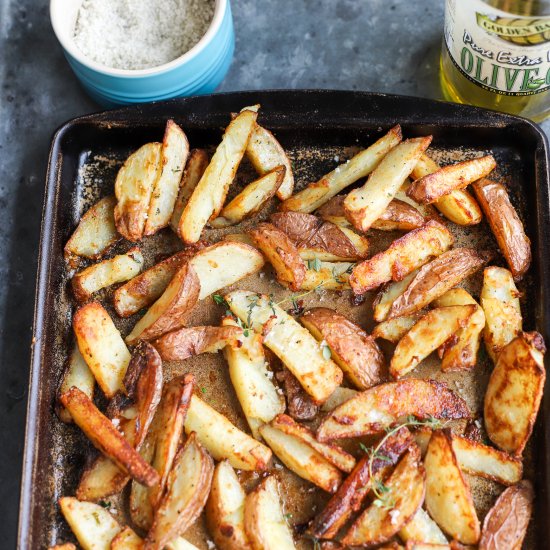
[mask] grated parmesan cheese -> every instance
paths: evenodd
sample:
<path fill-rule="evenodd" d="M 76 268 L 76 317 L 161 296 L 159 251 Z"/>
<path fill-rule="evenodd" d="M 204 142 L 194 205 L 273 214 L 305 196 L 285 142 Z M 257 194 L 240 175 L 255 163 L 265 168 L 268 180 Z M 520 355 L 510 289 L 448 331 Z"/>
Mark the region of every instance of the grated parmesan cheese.
<path fill-rule="evenodd" d="M 74 42 L 86 57 L 108 67 L 122 69 L 141 69 L 152 68 L 169 62 L 184 54 L 196 44 L 206 32 L 212 20 L 214 11 L 214 0 L 137 0 L 84 0 L 79 10 L 74 31 Z"/>

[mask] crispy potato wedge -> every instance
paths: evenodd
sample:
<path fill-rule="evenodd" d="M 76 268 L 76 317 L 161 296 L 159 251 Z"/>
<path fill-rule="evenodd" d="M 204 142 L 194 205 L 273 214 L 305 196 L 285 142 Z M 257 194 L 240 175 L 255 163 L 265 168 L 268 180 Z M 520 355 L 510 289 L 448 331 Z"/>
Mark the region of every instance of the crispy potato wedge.
<path fill-rule="evenodd" d="M 240 318 L 242 322 L 258 333 L 264 334 L 263 343 L 276 354 L 290 371 L 294 374 L 308 394 L 316 401 L 320 403 L 327 399 L 340 384 L 343 376 L 340 369 L 330 358 L 326 358 L 321 346 L 309 332 L 297 322 L 278 305 L 274 303 L 266 296 L 246 291 L 235 291 L 227 294 L 226 299 L 232 312 Z"/>
<path fill-rule="evenodd" d="M 245 493 L 234 470 L 226 460 L 218 463 L 215 469 L 210 494 L 205 510 L 207 527 L 216 545 L 222 550 L 250 550 L 251 547 L 244 529 L 244 517 Z"/>
<path fill-rule="evenodd" d="M 218 217 L 210 222 L 211 226 L 216 228 L 234 225 L 256 213 L 273 197 L 283 181 L 285 172 L 285 166 L 279 166 L 248 185 L 233 199 L 223 208 Z"/>
<path fill-rule="evenodd" d="M 373 171 L 364 185 L 350 192 L 344 200 L 344 210 L 347 218 L 359 231 L 367 231 L 384 212 L 413 169 L 418 159 L 431 143 L 432 136 L 408 139 L 398 144 L 387 154 Z"/>
<path fill-rule="evenodd" d="M 180 230 L 179 222 L 184 209 L 189 199 L 205 171 L 209 163 L 208 155 L 204 149 L 192 149 L 188 155 L 187 162 L 181 180 L 177 197 L 171 217 L 170 224 L 173 231 L 179 236 Z"/>
<path fill-rule="evenodd" d="M 206 503 L 210 490 L 214 469 L 214 463 L 211 457 L 200 444 L 194 434 L 190 434 L 184 447 L 179 451 L 174 460 L 173 468 L 170 472 L 166 489 L 155 512 L 152 526 L 147 535 L 144 545 L 142 550 L 162 550 L 166 544 L 172 540 L 194 523 L 201 513 Z"/>
<path fill-rule="evenodd" d="M 423 544 L 448 545 L 447 539 L 441 530 L 424 509 L 420 507 L 414 516 L 399 532 L 399 537 L 405 542 L 418 542 Z"/>
<path fill-rule="evenodd" d="M 482 289 L 480 298 L 480 302 L 485 314 L 486 322 L 483 334 L 484 343 L 491 358 L 495 363 L 501 350 L 521 332 L 522 326 L 522 318 L 519 298 L 520 294 L 513 280 L 511 272 L 503 268 L 491 266 L 485 269 Z"/>
<path fill-rule="evenodd" d="M 524 480 L 517 484 L 508 488 L 500 495 L 492 509 L 488 512 L 483 523 L 482 533 L 479 545 L 479 550 L 498 550 L 502 548 L 521 549 L 532 513 L 534 494 L 533 487 L 529 481 Z"/>
<path fill-rule="evenodd" d="M 153 188 L 144 230 L 144 236 L 152 235 L 169 224 L 177 198 L 183 170 L 186 164 L 189 151 L 189 143 L 184 131 L 170 118 L 167 122 L 162 144 L 160 159 L 161 169 Z"/>
<path fill-rule="evenodd" d="M 250 471 L 267 469 L 272 454 L 269 448 L 240 430 L 235 426 L 223 415 L 211 407 L 195 395 L 193 395 L 184 426 L 186 433 L 196 432 L 198 439 L 216 460 L 222 460 L 227 459 L 234 468 Z"/>
<path fill-rule="evenodd" d="M 117 230 L 126 239 L 133 242 L 141 240 L 144 230 L 149 208 L 152 192 L 162 170 L 161 153 L 163 144 L 155 142 L 146 144 L 129 156 L 118 172 L 115 183 L 115 195 L 117 199 L 117 203 L 114 209 L 114 217 Z"/>
<path fill-rule="evenodd" d="M 413 447 L 404 456 L 384 484 L 388 490 L 385 496 L 394 506 L 390 509 L 384 506 L 377 506 L 376 501 L 365 510 L 355 521 L 342 539 L 342 543 L 349 546 L 378 544 L 387 541 L 412 519 L 422 504 L 426 489 L 425 472 L 420 460 L 420 452 Z"/>
<path fill-rule="evenodd" d="M 80 302 L 84 302 L 90 299 L 93 294 L 98 291 L 114 284 L 127 281 L 137 275 L 142 269 L 144 260 L 139 247 L 134 247 L 124 254 L 118 255 L 111 258 L 92 265 L 75 274 L 71 281 L 73 292 L 76 299 Z"/>
<path fill-rule="evenodd" d="M 401 142 L 402 138 L 401 128 L 398 124 L 368 148 L 360 152 L 347 162 L 340 165 L 334 170 L 283 202 L 281 210 L 310 213 L 317 209 L 345 188 L 372 172 L 391 149 Z"/>
<path fill-rule="evenodd" d="M 393 343 L 397 344 L 417 322 L 422 315 L 421 313 L 417 313 L 410 316 L 399 317 L 389 320 L 384 321 L 376 325 L 372 333 L 372 337 L 376 339 L 379 338 L 387 340 Z"/>
<path fill-rule="evenodd" d="M 332 309 L 318 307 L 308 310 L 301 316 L 300 321 L 313 335 L 319 341 L 324 342 L 328 345 L 333 359 L 340 367 L 356 388 L 364 390 L 381 382 L 383 377 L 384 356 L 372 337 L 365 332 L 357 325 Z"/>
<path fill-rule="evenodd" d="M 516 281 L 521 279 L 529 268 L 531 261 L 531 250 L 530 241 L 525 232 L 523 224 L 510 200 L 507 190 L 502 184 L 485 179 L 475 182 L 472 186 L 477 199 L 488 221 L 490 227 Z"/>
<path fill-rule="evenodd" d="M 143 541 L 130 527 L 126 526 L 114 538 L 111 543 L 110 550 L 142 550 Z"/>
<path fill-rule="evenodd" d="M 66 244 L 64 250 L 64 255 L 67 262 L 73 267 L 79 264 L 79 257 L 96 260 L 102 257 L 120 238 L 115 226 L 114 211 L 117 199 L 113 196 L 109 196 L 100 200 L 91 207 L 87 211 L 80 219 L 79 224 Z"/>
<path fill-rule="evenodd" d="M 382 384 L 359 393 L 354 397 L 333 410 L 321 423 L 317 432 L 317 439 L 324 442 L 340 438 L 356 437 L 382 431 L 403 416 L 413 415 L 421 419 L 430 417 L 449 419 L 470 418 L 470 412 L 464 400 L 449 390 L 445 384 L 431 380 L 409 379 Z"/>
<path fill-rule="evenodd" d="M 96 504 L 88 502 L 79 502 L 75 497 L 63 497 L 59 499 L 59 506 L 64 517 L 77 539 L 83 550 L 110 550 L 112 541 L 122 528 L 113 516 L 104 508 Z"/>
<path fill-rule="evenodd" d="M 451 338 L 460 329 L 466 326 L 470 319 L 477 309 L 476 305 L 466 305 L 462 306 L 450 306 L 431 310 L 418 321 L 405 335 L 398 343 L 390 363 L 390 374 L 395 378 L 402 377 L 417 367 L 420 362 Z"/>
<path fill-rule="evenodd" d="M 180 236 L 185 243 L 192 244 L 199 240 L 203 229 L 209 220 L 216 218 L 222 209 L 229 187 L 233 181 L 237 170 L 245 151 L 257 117 L 257 112 L 244 108 L 236 118 L 232 120 L 226 129 L 222 140 L 205 171 L 190 197 L 184 209 L 179 222 Z"/>
<path fill-rule="evenodd" d="M 97 302 L 91 302 L 77 309 L 73 318 L 73 327 L 80 352 L 94 376 L 98 384 L 107 397 L 111 398 L 119 391 L 124 391 L 123 382 L 131 356 L 119 332 L 116 328 L 109 315 L 102 305 Z"/>
<path fill-rule="evenodd" d="M 485 426 L 489 437 L 493 443 L 506 452 L 520 456 L 532 432 L 534 423 L 540 406 L 546 376 L 544 362 L 545 345 L 542 337 L 538 332 L 522 333 L 505 347 L 499 354 L 495 367 L 491 374 L 485 396 L 484 407 Z"/>
<path fill-rule="evenodd" d="M 399 296 L 405 292 L 411 282 L 415 277 L 419 270 L 416 269 L 399 281 L 389 282 L 383 285 L 375 298 L 373 305 L 374 314 L 373 315 L 375 321 L 381 322 L 386 320 L 389 314 L 392 304 Z"/>
<path fill-rule="evenodd" d="M 373 289 L 390 280 L 399 281 L 416 269 L 422 266 L 432 257 L 442 254 L 453 244 L 453 237 L 446 227 L 434 220 L 430 220 L 425 225 L 406 234 L 392 243 L 388 249 L 356 265 L 350 277 L 350 283 L 354 292 L 359 295 Z"/>
<path fill-rule="evenodd" d="M 355 264 L 348 262 L 312 262 L 308 261 L 308 265 L 312 265 L 312 269 L 308 268 L 301 286 L 301 290 L 306 291 L 319 289 L 340 291 L 350 289 L 349 279 L 351 271 Z"/>
<path fill-rule="evenodd" d="M 451 437 L 446 431 L 436 430 L 432 434 L 424 461 L 426 472 L 426 504 L 429 514 L 445 532 L 460 542 L 467 544 L 477 544 L 480 537 L 480 527 L 468 482 L 463 475 L 461 471 L 453 449 Z"/>
<path fill-rule="evenodd" d="M 358 394 L 358 391 L 350 388 L 340 386 L 334 390 L 333 394 L 322 404 L 321 409 L 323 412 L 327 412 L 331 411 L 338 406 L 342 404 Z"/>
<path fill-rule="evenodd" d="M 277 278 L 280 282 L 285 284 L 295 291 L 300 289 L 306 273 L 306 265 L 300 256 L 297 248 L 286 234 L 272 224 L 268 223 L 260 223 L 253 229 L 249 231 L 249 233 L 256 245 L 266 257 L 276 271 Z"/>
<path fill-rule="evenodd" d="M 244 522 L 246 534 L 253 550 L 294 550 L 295 547 L 291 531 L 284 518 L 282 509 L 277 481 L 274 476 L 268 476 L 245 498 Z"/>

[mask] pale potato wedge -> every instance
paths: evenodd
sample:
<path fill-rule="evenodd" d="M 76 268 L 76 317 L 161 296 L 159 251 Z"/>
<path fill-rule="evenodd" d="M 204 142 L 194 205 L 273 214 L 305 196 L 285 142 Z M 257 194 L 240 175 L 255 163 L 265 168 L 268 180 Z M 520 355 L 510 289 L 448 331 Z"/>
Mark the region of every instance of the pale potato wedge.
<path fill-rule="evenodd" d="M 405 335 L 398 343 L 390 364 L 390 374 L 395 378 L 403 377 L 417 367 L 420 362 L 451 338 L 460 329 L 466 326 L 470 319 L 477 309 L 476 305 L 466 305 L 462 306 L 450 306 L 431 310 L 418 321 Z"/>
<path fill-rule="evenodd" d="M 162 169 L 161 158 L 162 144 L 156 142 L 146 144 L 129 156 L 118 172 L 115 183 L 115 195 L 117 199 L 117 203 L 114 209 L 114 217 L 117 230 L 123 237 L 132 242 L 140 241 L 143 235 L 153 189 Z"/>
<path fill-rule="evenodd" d="M 160 158 L 161 170 L 153 188 L 143 235 L 147 236 L 155 233 L 169 224 L 178 194 L 180 183 L 189 152 L 189 143 L 184 131 L 170 118 L 167 122 L 163 139 Z"/>
<path fill-rule="evenodd" d="M 467 544 L 477 544 L 480 537 L 480 525 L 474 505 L 468 482 L 462 474 L 453 450 L 451 437 L 445 431 L 436 430 L 432 434 L 424 461 L 426 472 L 426 504 L 428 513 L 446 533 L 460 542 Z"/>
<path fill-rule="evenodd" d="M 413 169 L 418 159 L 431 143 L 432 136 L 408 139 L 395 146 L 382 160 L 369 177 L 364 185 L 350 192 L 344 200 L 344 210 L 347 218 L 359 231 L 367 231 L 372 225 L 384 212 Z"/>
<path fill-rule="evenodd" d="M 340 386 L 336 388 L 329 398 L 322 404 L 321 409 L 324 412 L 329 412 L 358 394 L 358 391 L 350 388 Z"/>
<path fill-rule="evenodd" d="M 309 291 L 318 289 L 339 291 L 344 290 L 348 290 L 351 288 L 349 282 L 350 274 L 355 264 L 348 262 L 314 262 L 308 261 L 307 264 L 313 267 L 306 270 L 305 277 L 301 285 L 301 290 L 305 291 Z"/>
<path fill-rule="evenodd" d="M 449 230 L 440 223 L 434 220 L 430 220 L 420 228 L 411 231 L 395 241 L 384 251 L 377 254 L 371 258 L 356 265 L 350 277 L 350 283 L 354 292 L 359 295 L 373 289 L 390 280 L 399 281 L 416 269 L 428 262 L 432 257 L 440 255 L 452 246 L 454 240 Z"/>
<path fill-rule="evenodd" d="M 245 493 L 234 470 L 226 460 L 218 463 L 215 469 L 210 493 L 205 510 L 207 527 L 216 545 L 222 550 L 250 550 L 251 547 L 244 529 L 244 519 Z"/>
<path fill-rule="evenodd" d="M 272 224 L 263 222 L 255 226 L 249 233 L 256 245 L 262 252 L 275 270 L 278 281 L 288 286 L 295 291 L 299 290 L 305 277 L 306 269 L 306 264 L 301 258 L 297 248 L 288 236 L 282 231 Z"/>
<path fill-rule="evenodd" d="M 398 124 L 390 130 L 371 146 L 357 154 L 347 162 L 339 166 L 316 182 L 309 185 L 304 189 L 284 201 L 281 206 L 281 210 L 310 213 L 317 209 L 345 188 L 372 172 L 391 149 L 401 142 L 402 138 L 401 128 Z"/>
<path fill-rule="evenodd" d="M 79 502 L 75 497 L 63 497 L 59 499 L 59 506 L 64 517 L 77 539 L 83 550 L 110 550 L 112 541 L 122 528 L 113 516 L 105 509 L 97 504 L 86 502 Z"/>
<path fill-rule="evenodd" d="M 73 292 L 76 299 L 80 302 L 85 302 L 96 292 L 117 283 L 128 281 L 137 275 L 142 269 L 144 260 L 139 248 L 134 247 L 124 254 L 118 255 L 111 258 L 92 265 L 77 273 L 73 277 L 71 281 Z"/>
<path fill-rule="evenodd" d="M 502 349 L 490 377 L 484 401 L 484 416 L 487 433 L 493 443 L 505 451 L 517 456 L 521 455 L 532 432 L 541 401 L 546 377 L 544 362 L 545 344 L 542 336 L 538 332 L 523 333 Z"/>
<path fill-rule="evenodd" d="M 119 391 L 124 391 L 123 382 L 131 356 L 119 332 L 115 326 L 106 310 L 97 302 L 91 302 L 79 308 L 75 313 L 73 319 L 73 327 L 80 352 L 94 376 L 98 384 L 107 397 L 111 398 Z"/>
<path fill-rule="evenodd" d="M 129 499 L 129 508 L 130 516 L 134 525 L 138 527 L 144 531 L 148 531 L 152 524 L 153 520 L 153 508 L 149 496 L 149 489 L 135 481 L 132 481 Z M 154 436 L 150 430 L 146 438 L 145 442 L 140 450 L 140 454 L 147 463 L 151 463 L 154 455 Z"/>
<path fill-rule="evenodd" d="M 113 196 L 109 196 L 100 200 L 87 210 L 87 211 L 80 219 L 79 224 L 66 244 L 64 250 L 64 255 L 67 262 L 74 267 L 79 263 L 79 256 L 93 260 L 97 260 L 107 252 L 120 238 L 115 226 L 114 211 L 117 199 Z"/>
<path fill-rule="evenodd" d="M 398 317 L 393 319 L 384 321 L 375 326 L 372 333 L 372 337 L 376 339 L 379 338 L 387 340 L 393 343 L 397 344 L 418 321 L 422 314 L 418 313 L 411 316 Z"/>
<path fill-rule="evenodd" d="M 233 233 L 224 235 L 223 240 L 233 242 L 238 242 L 246 244 L 254 248 L 258 248 L 257 247 L 253 239 L 246 233 Z"/>
<path fill-rule="evenodd" d="M 426 544 L 447 545 L 448 543 L 447 539 L 441 530 L 424 509 L 420 507 L 414 516 L 399 532 L 399 536 L 404 542 L 408 543 L 408 541 Z"/>
<path fill-rule="evenodd" d="M 479 550 L 498 550 L 506 548 L 517 549 L 521 548 L 533 510 L 534 491 L 530 481 L 524 480 L 517 484 L 508 488 L 501 494 L 492 508 L 487 514 L 483 523 L 482 533 L 479 545 Z"/>
<path fill-rule="evenodd" d="M 445 384 L 432 380 L 407 379 L 376 386 L 358 394 L 333 410 L 322 422 L 317 431 L 317 439 L 323 442 L 341 438 L 357 437 L 382 431 L 403 416 L 413 415 L 418 418 L 423 419 L 430 417 L 445 419 L 469 418 L 471 414 L 465 401 L 447 388 Z"/>
<path fill-rule="evenodd" d="M 165 548 L 168 550 L 200 550 L 196 546 L 192 544 L 182 537 L 178 537 L 166 544 Z"/>
<path fill-rule="evenodd" d="M 257 117 L 257 112 L 252 110 L 244 109 L 230 123 L 226 129 L 222 140 L 205 171 L 190 197 L 184 209 L 179 222 L 180 236 L 185 243 L 191 244 L 199 241 L 203 229 L 209 220 L 216 218 L 222 209 L 229 187 L 233 181 L 237 170 L 245 151 Z"/>
<path fill-rule="evenodd" d="M 234 225 L 251 216 L 260 210 L 265 205 L 267 201 L 273 197 L 283 181 L 285 172 L 285 166 L 278 166 L 263 176 L 249 184 L 221 210 L 220 215 L 210 223 L 211 226 L 217 228 Z"/>
<path fill-rule="evenodd" d="M 419 271 L 418 268 L 400 280 L 393 282 L 389 282 L 383 285 L 375 298 L 373 305 L 373 316 L 375 321 L 381 322 L 386 320 L 391 309 L 392 304 L 399 296 L 405 292 L 411 282 Z"/>
<path fill-rule="evenodd" d="M 357 325 L 342 315 L 331 309 L 318 307 L 308 310 L 301 316 L 300 321 L 313 335 L 318 341 L 327 343 L 333 359 L 356 388 L 364 390 L 381 382 L 383 377 L 384 357 L 375 340 Z"/>
<path fill-rule="evenodd" d="M 189 154 L 187 159 L 187 163 L 183 172 L 177 197 L 171 217 L 170 225 L 173 231 L 179 236 L 180 229 L 179 224 L 184 208 L 206 169 L 209 163 L 208 155 L 204 149 L 192 149 Z"/>
<path fill-rule="evenodd" d="M 183 532 L 194 523 L 201 513 L 206 503 L 210 490 L 214 469 L 214 462 L 198 441 L 194 434 L 190 434 L 184 446 L 175 457 L 173 466 L 169 475 L 166 490 L 155 511 L 153 522 L 143 546 L 143 550 L 162 550 L 166 544 Z"/>
<path fill-rule="evenodd" d="M 253 550 L 296 550 L 291 531 L 284 519 L 277 480 L 272 476 L 268 476 L 245 498 L 244 522 L 246 534 Z"/>
<path fill-rule="evenodd" d="M 491 358 L 495 363 L 501 350 L 522 331 L 522 318 L 519 298 L 520 294 L 514 282 L 511 272 L 504 268 L 491 266 L 484 270 L 483 286 L 481 291 L 480 302 L 485 314 L 486 322 L 483 337 L 486 348 Z"/>
<path fill-rule="evenodd" d="M 267 469 L 272 454 L 269 448 L 240 430 L 235 426 L 224 416 L 195 395 L 191 400 L 184 426 L 186 433 L 196 432 L 198 439 L 216 460 L 227 460 L 235 468 L 249 471 L 254 470 L 261 471 Z"/>
<path fill-rule="evenodd" d="M 263 343 L 276 354 L 290 371 L 294 374 L 308 394 L 316 401 L 320 403 L 326 400 L 341 383 L 343 375 L 339 367 L 329 358 L 325 357 L 322 348 L 312 335 L 278 305 L 274 303 L 266 296 L 246 291 L 234 291 L 225 296 L 232 312 L 240 318 L 248 327 L 264 336 Z"/>
<path fill-rule="evenodd" d="M 472 186 L 478 201 L 485 214 L 492 231 L 514 277 L 516 281 L 521 279 L 529 268 L 532 258 L 530 241 L 525 232 L 523 224 L 510 200 L 507 190 L 502 184 L 485 179 L 475 182 Z"/>
<path fill-rule="evenodd" d="M 110 550 L 142 550 L 143 545 L 143 541 L 130 527 L 126 526 L 114 538 L 111 543 Z"/>

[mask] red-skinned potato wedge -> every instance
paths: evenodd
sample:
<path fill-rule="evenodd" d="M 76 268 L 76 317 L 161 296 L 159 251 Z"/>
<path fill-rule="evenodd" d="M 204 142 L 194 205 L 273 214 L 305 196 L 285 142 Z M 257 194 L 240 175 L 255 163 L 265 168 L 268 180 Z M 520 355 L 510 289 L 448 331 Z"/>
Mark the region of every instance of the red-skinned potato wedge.
<path fill-rule="evenodd" d="M 364 185 L 350 192 L 344 201 L 344 209 L 347 219 L 360 231 L 367 231 L 384 212 L 413 169 L 418 159 L 431 143 L 432 136 L 408 139 L 395 146 L 382 160 L 369 177 Z"/>
<path fill-rule="evenodd" d="M 80 352 L 94 376 L 98 384 L 107 397 L 111 398 L 119 391 L 124 391 L 123 381 L 131 356 L 120 334 L 109 315 L 99 302 L 91 302 L 79 308 L 75 313 L 73 319 L 73 327 Z"/>
<path fill-rule="evenodd" d="M 117 230 L 123 237 L 132 242 L 140 241 L 143 235 L 153 189 L 162 169 L 161 160 L 162 144 L 154 142 L 146 144 L 129 156 L 118 172 L 115 183 L 115 194 L 117 201 L 114 211 L 114 217 Z"/>
<path fill-rule="evenodd" d="M 191 433 L 185 445 L 178 453 L 174 459 L 174 463 L 169 475 L 166 490 L 155 511 L 153 522 L 143 546 L 143 550 L 162 550 L 164 546 L 194 523 L 201 513 L 206 503 L 210 490 L 214 469 L 214 462 L 210 456 L 199 443 L 195 435 Z"/>
<path fill-rule="evenodd" d="M 372 337 L 376 339 L 381 338 L 389 341 L 395 344 L 397 344 L 418 321 L 422 315 L 420 312 L 411 316 L 398 317 L 393 319 L 384 321 L 375 326 L 372 333 Z"/>
<path fill-rule="evenodd" d="M 407 288 L 420 269 L 416 269 L 401 280 L 384 284 L 376 296 L 373 305 L 373 317 L 375 321 L 380 322 L 385 321 L 387 318 L 393 303 L 399 296 L 405 292 Z"/>
<path fill-rule="evenodd" d="M 441 254 L 451 247 L 454 239 L 446 227 L 434 220 L 430 220 L 423 226 L 408 233 L 396 240 L 384 251 L 377 254 L 371 258 L 356 265 L 350 277 L 350 283 L 355 294 L 362 294 L 377 287 L 390 280 L 399 281 L 417 268 L 422 266 L 431 258 Z"/>
<path fill-rule="evenodd" d="M 399 532 L 399 537 L 405 542 L 414 544 L 417 541 L 421 541 L 421 544 L 428 544 L 430 548 L 433 545 L 444 545 L 444 548 L 448 548 L 448 543 L 447 539 L 441 530 L 424 509 L 420 507 L 414 516 Z"/>
<path fill-rule="evenodd" d="M 319 413 L 320 407 L 303 388 L 298 380 L 287 368 L 284 368 L 276 373 L 276 377 L 283 387 L 283 401 L 286 401 L 286 411 L 291 418 L 298 421 L 307 421 L 315 419 Z M 329 399 L 341 388 L 341 387 L 337 387 Z M 285 412 L 285 406 L 283 406 L 281 413 Z"/>
<path fill-rule="evenodd" d="M 529 268 L 531 261 L 531 243 L 525 232 L 523 224 L 509 198 L 507 190 L 502 184 L 487 179 L 483 179 L 474 183 L 472 187 L 479 203 L 484 212 L 492 231 L 514 277 L 516 281 L 521 279 Z"/>
<path fill-rule="evenodd" d="M 443 530 L 458 541 L 467 544 L 477 544 L 480 537 L 480 527 L 468 482 L 463 475 L 461 471 L 453 449 L 451 436 L 444 430 L 436 430 L 432 434 L 424 461 L 426 472 L 426 504 L 428 512 Z"/>
<path fill-rule="evenodd" d="M 384 357 L 374 339 L 365 332 L 357 325 L 342 315 L 329 308 L 314 308 L 305 312 L 300 319 L 301 323 L 309 330 L 318 341 L 326 342 L 331 352 L 333 360 L 338 364 L 345 374 L 358 389 L 364 390 L 381 382 L 383 377 Z"/>
<path fill-rule="evenodd" d="M 110 550 L 142 550 L 143 545 L 143 541 L 130 527 L 126 526 L 123 530 L 119 532 L 111 542 Z"/>
<path fill-rule="evenodd" d="M 483 523 L 481 538 L 479 544 L 479 550 L 498 550 L 506 548 L 521 549 L 532 513 L 534 494 L 533 487 L 529 481 L 524 480 L 509 488 L 501 494 L 492 508 L 487 514 Z"/>
<path fill-rule="evenodd" d="M 542 336 L 536 332 L 524 332 L 507 345 L 500 353 L 488 384 L 484 405 L 485 426 L 489 437 L 494 444 L 505 451 L 517 456 L 521 455 L 532 432 L 541 401 L 546 377 L 544 362 L 545 344 Z"/>
<path fill-rule="evenodd" d="M 398 124 L 390 130 L 370 147 L 360 152 L 351 159 L 317 181 L 311 184 L 282 203 L 280 210 L 310 213 L 317 209 L 345 188 L 371 173 L 391 149 L 401 142 L 402 136 L 401 128 Z"/>
<path fill-rule="evenodd" d="M 326 441 L 341 438 L 356 437 L 382 431 L 403 416 L 413 415 L 421 420 L 430 417 L 445 419 L 469 418 L 471 414 L 465 401 L 447 388 L 445 384 L 433 380 L 408 379 L 382 384 L 360 393 L 333 410 L 322 422 L 317 432 L 317 440 Z"/>

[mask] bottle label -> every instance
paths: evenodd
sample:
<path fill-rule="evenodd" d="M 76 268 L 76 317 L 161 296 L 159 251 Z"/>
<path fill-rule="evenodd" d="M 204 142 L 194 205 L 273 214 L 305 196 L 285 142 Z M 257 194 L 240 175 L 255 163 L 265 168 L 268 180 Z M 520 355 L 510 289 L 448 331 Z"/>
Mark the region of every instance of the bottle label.
<path fill-rule="evenodd" d="M 453 63 L 464 76 L 482 88 L 499 94 L 511 96 L 526 96 L 541 93 L 550 89 L 550 17 L 525 17 L 513 15 L 494 8 L 479 0 L 447 0 L 445 16 L 445 43 Z"/>

